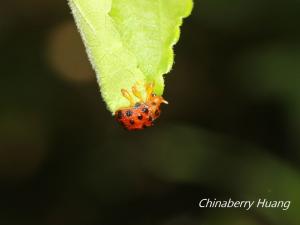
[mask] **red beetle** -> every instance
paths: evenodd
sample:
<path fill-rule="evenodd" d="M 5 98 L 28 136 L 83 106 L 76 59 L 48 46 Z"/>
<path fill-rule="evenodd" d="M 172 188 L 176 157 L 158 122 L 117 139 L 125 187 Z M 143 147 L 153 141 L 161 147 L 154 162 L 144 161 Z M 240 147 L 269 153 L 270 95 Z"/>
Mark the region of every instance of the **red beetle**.
<path fill-rule="evenodd" d="M 168 103 L 163 97 L 155 95 L 153 92 L 153 86 L 154 88 L 153 82 L 149 84 L 145 85 L 146 91 L 146 99 L 144 100 L 141 93 L 137 89 L 136 84 L 132 88 L 132 93 L 140 100 L 136 103 L 133 98 L 127 90 L 122 89 L 121 92 L 123 96 L 129 100 L 131 106 L 115 111 L 115 119 L 127 130 L 141 130 L 148 127 L 153 126 L 153 121 L 159 117 L 161 112 L 160 107 L 161 103 L 168 104 Z"/>

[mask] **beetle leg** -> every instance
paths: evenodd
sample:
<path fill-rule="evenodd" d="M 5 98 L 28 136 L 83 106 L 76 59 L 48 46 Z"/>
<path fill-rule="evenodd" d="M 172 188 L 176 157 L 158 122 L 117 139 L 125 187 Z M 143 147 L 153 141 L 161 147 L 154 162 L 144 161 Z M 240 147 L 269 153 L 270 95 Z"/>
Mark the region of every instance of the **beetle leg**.
<path fill-rule="evenodd" d="M 130 106 L 134 106 L 135 102 L 134 104 L 134 99 L 133 98 L 127 90 L 123 89 L 121 89 L 121 92 L 123 96 L 127 99 L 128 99 L 129 103 L 130 101 Z"/>
<path fill-rule="evenodd" d="M 143 98 L 141 92 L 138 90 L 136 85 L 135 84 L 132 88 L 132 93 L 141 101 L 139 102 L 143 102 Z"/>
<path fill-rule="evenodd" d="M 151 96 L 153 92 L 154 86 L 154 82 L 149 82 L 151 83 L 147 83 L 145 86 L 146 92 L 146 101 L 149 101 L 150 100 L 152 96 Z"/>

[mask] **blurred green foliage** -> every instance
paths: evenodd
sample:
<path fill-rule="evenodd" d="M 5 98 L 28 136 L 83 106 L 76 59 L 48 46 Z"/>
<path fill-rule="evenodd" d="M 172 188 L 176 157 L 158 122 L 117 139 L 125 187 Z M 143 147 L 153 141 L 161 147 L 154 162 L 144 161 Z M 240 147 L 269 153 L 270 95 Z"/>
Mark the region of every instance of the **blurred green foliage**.
<path fill-rule="evenodd" d="M 186 21 L 181 41 L 176 48 L 176 63 L 166 81 L 165 96 L 169 103 L 155 127 L 138 133 L 127 133 L 116 124 L 99 96 L 96 80 L 89 67 L 66 1 L 45 1 L 31 0 L 24 3 L 18 0 L 3 3 L 0 10 L 0 47 L 1 51 L 0 108 L 0 224 L 7 225 L 55 225 L 120 224 L 171 225 L 186 224 L 291 225 L 300 225 L 299 209 L 300 205 L 300 141 L 299 104 L 300 90 L 299 65 L 300 51 L 299 44 L 300 2 L 295 0 L 282 2 L 260 1 L 195 1 L 194 14 Z M 292 201 L 290 209 L 286 211 L 279 209 L 255 209 L 248 211 L 241 209 L 208 209 L 197 208 L 200 198 L 237 199 L 249 200 L 261 198 Z"/>

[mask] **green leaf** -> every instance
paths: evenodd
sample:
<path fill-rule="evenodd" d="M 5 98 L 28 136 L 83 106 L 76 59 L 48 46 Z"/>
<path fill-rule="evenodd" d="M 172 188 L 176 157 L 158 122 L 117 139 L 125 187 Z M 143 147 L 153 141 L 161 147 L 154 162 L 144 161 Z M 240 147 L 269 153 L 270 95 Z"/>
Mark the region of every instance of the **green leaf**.
<path fill-rule="evenodd" d="M 129 102 L 121 95 L 121 89 L 125 89 L 130 90 L 133 85 L 138 82 L 143 84 L 148 82 L 155 81 L 155 94 L 162 95 L 164 87 L 163 75 L 170 71 L 173 63 L 173 52 L 172 47 L 178 41 L 180 32 L 179 28 L 182 23 L 182 19 L 190 14 L 192 9 L 192 0 L 69 0 L 69 4 L 82 37 L 90 60 L 96 72 L 102 95 L 109 109 L 113 113 L 120 108 L 128 106 Z M 145 94 L 144 88 L 139 89 Z"/>

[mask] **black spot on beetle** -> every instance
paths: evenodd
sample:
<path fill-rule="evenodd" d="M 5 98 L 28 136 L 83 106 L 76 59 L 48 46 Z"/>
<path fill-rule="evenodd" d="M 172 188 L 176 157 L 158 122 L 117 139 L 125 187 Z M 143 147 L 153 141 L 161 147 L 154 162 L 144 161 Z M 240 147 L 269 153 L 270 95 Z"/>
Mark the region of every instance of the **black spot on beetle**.
<path fill-rule="evenodd" d="M 133 119 L 132 119 L 129 121 L 132 126 L 134 123 L 135 123 Z"/>
<path fill-rule="evenodd" d="M 150 116 L 148 120 L 151 121 L 154 119 Z"/>
<path fill-rule="evenodd" d="M 118 111 L 117 113 L 117 117 L 118 119 L 122 119 L 123 116 L 122 111 Z"/>
<path fill-rule="evenodd" d="M 134 108 L 136 108 L 140 107 L 141 103 L 137 102 L 134 106 Z"/>
<path fill-rule="evenodd" d="M 128 117 L 132 116 L 132 114 L 133 114 L 131 110 L 128 110 L 126 113 L 127 118 Z"/>
<path fill-rule="evenodd" d="M 141 120 L 143 119 L 143 116 L 142 115 L 138 115 L 138 119 Z"/>
<path fill-rule="evenodd" d="M 147 114 L 148 114 L 149 111 L 148 108 L 143 108 L 142 111 L 143 112 Z"/>

